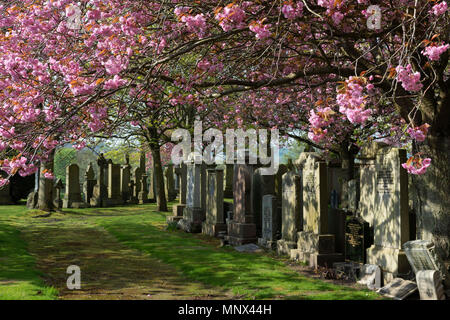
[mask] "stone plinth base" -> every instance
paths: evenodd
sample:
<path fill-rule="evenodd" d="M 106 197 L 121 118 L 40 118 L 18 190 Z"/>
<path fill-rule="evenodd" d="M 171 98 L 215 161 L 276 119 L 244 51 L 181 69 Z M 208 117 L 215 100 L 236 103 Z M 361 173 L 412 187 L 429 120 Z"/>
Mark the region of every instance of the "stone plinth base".
<path fill-rule="evenodd" d="M 236 246 L 251 243 L 257 243 L 256 229 L 256 225 L 253 223 L 241 223 L 230 221 L 228 224 L 228 235 L 225 239 L 229 241 L 232 246 Z"/>
<path fill-rule="evenodd" d="M 139 204 L 149 203 L 147 202 L 149 202 L 147 196 L 147 192 L 144 192 L 142 191 L 138 193 L 138 200 Z"/>
<path fill-rule="evenodd" d="M 333 263 L 344 261 L 344 257 L 343 254 L 335 252 L 335 236 L 332 234 L 316 234 L 312 232 L 302 231 L 297 233 L 298 238 L 296 250 L 292 250 L 290 254 L 292 260 L 308 263 L 310 267 L 315 268 L 320 267 L 332 267 Z"/>
<path fill-rule="evenodd" d="M 272 250 L 277 250 L 277 241 L 275 240 L 270 240 L 262 238 L 258 238 L 258 245 L 265 248 Z"/>
<path fill-rule="evenodd" d="M 217 237 L 219 233 L 220 232 L 227 231 L 227 225 L 223 223 L 209 224 L 211 223 L 203 222 L 202 227 L 202 233 L 208 235 L 215 237 Z"/>
<path fill-rule="evenodd" d="M 406 274 L 411 270 L 410 266 L 405 253 L 401 249 L 387 248 L 375 245 L 373 245 L 367 249 L 367 264 L 373 264 L 378 265 L 382 269 L 383 279 L 385 284 L 390 282 L 399 275 Z"/>
<path fill-rule="evenodd" d="M 87 204 L 83 202 L 74 202 L 67 200 L 63 200 L 63 205 L 62 207 L 66 209 L 69 208 L 86 208 L 87 206 Z"/>
<path fill-rule="evenodd" d="M 176 216 L 169 216 L 167 217 L 166 218 L 166 222 L 168 223 L 177 222 L 177 223 L 184 218 L 181 216 L 182 217 Z"/>
<path fill-rule="evenodd" d="M 293 241 L 289 241 L 282 239 L 281 239 L 277 241 L 277 254 L 280 255 L 290 255 L 290 251 L 297 248 L 297 243 Z"/>
<path fill-rule="evenodd" d="M 323 254 L 319 254 L 313 253 L 309 255 L 309 266 L 313 268 L 322 267 L 332 268 L 333 264 L 334 263 L 339 262 L 343 262 L 344 258 L 343 254 L 337 253 Z"/>
<path fill-rule="evenodd" d="M 174 205 L 172 211 L 173 209 L 173 216 L 169 216 L 165 219 L 168 223 L 173 222 L 179 222 L 182 218 L 183 220 L 183 212 L 186 207 L 186 205 L 184 204 L 177 204 L 179 205 Z"/>
<path fill-rule="evenodd" d="M 298 236 L 297 247 L 301 250 L 305 252 L 323 254 L 331 254 L 335 252 L 335 236 L 332 234 L 316 234 L 309 232 L 302 231 L 297 233 Z"/>
<path fill-rule="evenodd" d="M 202 208 L 197 208 L 185 207 L 183 211 L 183 219 L 178 222 L 178 226 L 183 230 L 186 232 L 193 233 L 200 233 L 202 230 L 202 224 L 205 219 L 205 215 L 204 210 L 200 209 Z"/>

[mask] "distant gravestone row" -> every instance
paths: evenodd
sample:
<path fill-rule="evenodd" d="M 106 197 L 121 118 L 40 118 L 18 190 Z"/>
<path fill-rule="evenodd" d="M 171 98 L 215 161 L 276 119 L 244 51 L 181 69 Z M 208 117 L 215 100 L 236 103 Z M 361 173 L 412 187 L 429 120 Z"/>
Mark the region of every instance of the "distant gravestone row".
<path fill-rule="evenodd" d="M 80 185 L 80 172 L 78 164 L 71 164 L 66 168 L 65 187 L 60 179 L 54 182 L 53 186 L 54 206 L 57 208 L 70 208 L 103 207 L 115 206 L 125 204 L 141 204 L 151 202 L 155 202 L 156 196 L 153 173 L 150 174 L 150 183 L 144 167 L 131 168 L 128 155 L 126 155 L 126 165 L 115 164 L 110 160 L 105 159 L 102 153 L 97 160 L 97 175 L 95 174 L 94 165 L 89 164 L 84 174 L 84 183 Z M 177 197 L 177 193 L 175 189 L 173 166 L 169 164 L 165 171 L 165 184 L 166 194 L 170 194 L 169 201 L 173 201 Z M 30 207 L 34 208 L 37 201 L 37 191 L 30 195 Z M 145 165 L 145 155 L 141 156 L 141 166 Z M 61 195 L 64 188 L 64 196 L 61 200 Z"/>

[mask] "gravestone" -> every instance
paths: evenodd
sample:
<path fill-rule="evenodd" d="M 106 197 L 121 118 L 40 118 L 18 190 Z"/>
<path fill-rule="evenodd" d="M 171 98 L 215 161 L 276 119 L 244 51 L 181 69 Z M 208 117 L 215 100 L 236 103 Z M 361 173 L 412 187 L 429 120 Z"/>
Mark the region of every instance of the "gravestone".
<path fill-rule="evenodd" d="M 448 271 L 444 263 L 438 254 L 437 254 L 435 245 L 431 241 L 427 240 L 414 240 L 406 242 L 403 246 L 404 251 L 407 257 L 407 259 L 413 270 L 416 275 L 418 271 L 427 270 L 435 270 L 440 271 L 441 276 L 444 282 L 446 288 L 450 288 L 450 276 Z"/>
<path fill-rule="evenodd" d="M 148 177 L 147 174 L 144 173 L 141 177 L 140 184 L 140 190 L 138 196 L 138 200 L 140 205 L 141 204 L 148 203 L 148 197 L 147 199 L 148 192 L 147 181 Z"/>
<path fill-rule="evenodd" d="M 366 285 L 369 289 L 373 290 L 377 290 L 381 288 L 383 284 L 383 282 L 382 271 L 380 267 L 376 265 L 364 264 L 361 269 L 360 278 L 357 282 L 361 284 Z"/>
<path fill-rule="evenodd" d="M 112 163 L 112 160 L 109 160 L 108 167 L 108 197 L 104 201 L 104 206 L 113 206 L 123 204 L 123 200 L 120 191 L 120 174 L 121 168 L 120 164 L 116 164 Z"/>
<path fill-rule="evenodd" d="M 27 202 L 26 206 L 28 209 L 32 209 L 37 208 L 38 200 L 39 181 L 40 179 L 40 167 L 38 167 L 36 172 L 34 176 L 34 191 L 30 192 L 27 197 Z"/>
<path fill-rule="evenodd" d="M 154 169 L 150 170 L 149 169 L 148 180 L 148 189 L 149 189 L 147 198 L 149 203 L 155 203 L 156 201 L 156 186 L 155 182 Z"/>
<path fill-rule="evenodd" d="M 206 192 L 206 165 L 203 163 L 196 163 L 191 155 L 187 163 L 187 185 L 186 206 L 183 212 L 183 219 L 179 220 L 178 225 L 183 231 L 194 233 L 200 233 L 202 228 L 202 224 L 206 217 L 205 214 Z"/>
<path fill-rule="evenodd" d="M 81 195 L 79 177 L 79 167 L 75 164 L 70 164 L 66 169 L 66 187 L 65 194 L 63 202 L 63 208 L 81 208 L 86 207 L 82 200 Z"/>
<path fill-rule="evenodd" d="M 277 197 L 273 195 L 264 195 L 262 202 L 262 237 L 258 239 L 258 244 L 263 247 L 273 250 L 277 250 L 277 238 L 281 233 L 281 217 L 278 210 L 277 201 Z"/>
<path fill-rule="evenodd" d="M 165 185 L 165 189 L 166 197 L 168 201 L 174 201 L 176 198 L 175 184 L 173 170 L 173 165 L 169 164 L 165 169 L 164 171 Z"/>
<path fill-rule="evenodd" d="M 253 168 L 251 165 L 243 164 L 236 164 L 234 167 L 234 186 L 233 195 L 234 199 L 233 206 L 233 218 L 228 223 L 228 235 L 225 239 L 233 246 L 237 246 L 250 243 L 257 243 L 256 229 L 256 225 L 254 221 L 251 192 L 252 188 L 251 186 L 252 180 Z"/>
<path fill-rule="evenodd" d="M 134 183 L 133 196 L 136 200 L 137 201 L 139 194 L 141 190 L 141 186 L 142 170 L 138 167 L 133 170 L 133 177 Z"/>
<path fill-rule="evenodd" d="M 252 199 L 253 211 L 255 219 L 255 223 L 257 228 L 257 236 L 261 238 L 262 232 L 262 202 L 263 196 L 268 194 L 275 195 L 275 175 L 262 175 L 261 172 L 264 168 L 256 168 L 252 176 Z"/>
<path fill-rule="evenodd" d="M 406 170 L 400 166 L 406 162 L 406 150 L 395 148 L 383 148 L 378 151 L 376 159 L 376 172 L 374 189 L 375 191 L 375 206 L 373 215 L 374 237 L 374 244 L 367 251 L 367 263 L 379 265 L 383 269 L 384 282 L 388 283 L 394 278 L 401 274 L 407 274 L 410 269 L 406 256 L 402 249 L 402 245 L 406 242 L 410 240 L 409 235 L 408 189 L 408 179 Z"/>
<path fill-rule="evenodd" d="M 206 219 L 202 226 L 202 233 L 212 236 L 218 236 L 219 232 L 222 232 L 228 230 L 225 222 L 223 204 L 224 204 L 223 199 L 224 199 L 223 194 L 223 179 L 224 173 L 223 169 L 219 169 L 207 169 L 207 184 L 208 188 L 206 198 Z"/>
<path fill-rule="evenodd" d="M 295 171 L 289 171 L 283 175 L 282 202 L 281 239 L 277 241 L 277 252 L 281 255 L 290 255 L 290 251 L 297 248 L 297 233 L 302 230 L 302 219 L 303 215 L 302 210 L 302 198 L 301 177 Z"/>
<path fill-rule="evenodd" d="M 167 222 L 180 221 L 183 217 L 183 213 L 184 209 L 186 206 L 186 201 L 187 179 L 187 167 L 185 163 L 181 163 L 180 166 L 179 170 L 180 174 L 180 190 L 179 203 L 173 206 L 173 216 L 171 216 L 167 217 Z"/>
<path fill-rule="evenodd" d="M 123 202 L 126 203 L 130 200 L 131 192 L 130 185 L 129 187 L 131 176 L 131 166 L 129 162 L 130 161 L 129 156 L 127 153 L 126 158 L 126 164 L 121 168 L 120 175 L 120 193 L 122 197 Z"/>
<path fill-rule="evenodd" d="M 130 195 L 128 203 L 131 204 L 137 204 L 138 202 L 137 198 L 134 196 L 135 188 L 136 188 L 134 180 L 130 179 L 130 181 L 128 185 L 130 191 Z"/>
<path fill-rule="evenodd" d="M 403 300 L 412 294 L 417 291 L 417 285 L 413 281 L 405 280 L 401 278 L 395 278 L 387 285 L 376 291 L 383 295 L 391 298 L 395 300 Z"/>
<path fill-rule="evenodd" d="M 369 224 L 360 217 L 350 217 L 346 220 L 345 229 L 345 260 L 359 263 L 364 264 L 366 263 L 366 249 L 370 247 L 372 243 L 370 236 L 370 231 Z"/>
<path fill-rule="evenodd" d="M 226 164 L 225 177 L 224 197 L 225 198 L 233 198 L 233 182 L 234 168 L 234 164 Z"/>
<path fill-rule="evenodd" d="M 97 163 L 99 168 L 98 173 L 97 180 L 93 190 L 93 195 L 90 201 L 91 206 L 96 207 L 100 207 L 104 206 L 104 202 L 107 198 L 108 194 L 106 185 L 104 184 L 105 178 L 105 170 L 107 167 L 107 162 L 102 153 L 97 160 Z"/>
<path fill-rule="evenodd" d="M 62 179 L 57 179 L 54 186 L 55 192 L 54 204 L 55 208 L 61 209 L 63 205 L 63 202 L 61 198 L 61 189 L 65 188 L 61 180 Z"/>
<path fill-rule="evenodd" d="M 421 270 L 416 273 L 416 280 L 421 300 L 445 300 L 446 298 L 441 276 L 439 271 L 435 270 Z"/>
<path fill-rule="evenodd" d="M 95 175 L 93 168 L 92 163 L 90 163 L 87 168 L 84 176 L 85 180 L 83 184 L 83 186 L 84 200 L 87 206 L 90 206 L 90 201 L 93 196 L 93 192 L 95 184 L 96 184 Z"/>
<path fill-rule="evenodd" d="M 303 166 L 303 230 L 297 233 L 298 238 L 297 245 L 298 249 L 291 251 L 291 258 L 304 262 L 308 262 L 310 266 L 316 268 L 320 266 L 330 267 L 336 262 L 345 260 L 343 254 L 335 252 L 335 235 L 329 233 L 328 216 L 329 193 L 328 186 L 328 172 L 326 164 L 314 153 L 307 153 L 300 157 L 304 157 Z"/>

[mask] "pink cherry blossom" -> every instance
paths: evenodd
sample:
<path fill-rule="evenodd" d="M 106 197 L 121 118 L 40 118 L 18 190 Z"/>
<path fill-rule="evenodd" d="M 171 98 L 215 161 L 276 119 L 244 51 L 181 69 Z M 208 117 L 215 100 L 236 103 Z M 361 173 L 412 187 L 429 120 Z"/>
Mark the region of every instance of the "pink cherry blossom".
<path fill-rule="evenodd" d="M 422 54 L 423 54 L 429 58 L 430 60 L 435 61 L 439 60 L 441 55 L 446 51 L 447 51 L 450 46 L 449 44 L 444 44 L 439 46 L 435 45 L 431 45 L 426 47 L 422 52 Z"/>
<path fill-rule="evenodd" d="M 399 82 L 401 82 L 403 88 L 408 91 L 415 92 L 421 90 L 423 86 L 420 81 L 421 76 L 419 72 L 412 72 L 412 68 L 410 63 L 409 63 L 405 69 L 403 66 L 397 66 L 396 70 L 397 72 L 397 78 Z"/>

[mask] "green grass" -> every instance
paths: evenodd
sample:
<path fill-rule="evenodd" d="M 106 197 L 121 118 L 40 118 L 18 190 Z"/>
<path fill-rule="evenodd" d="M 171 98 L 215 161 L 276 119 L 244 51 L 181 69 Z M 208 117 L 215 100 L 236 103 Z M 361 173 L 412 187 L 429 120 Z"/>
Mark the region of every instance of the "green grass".
<path fill-rule="evenodd" d="M 301 275 L 286 264 L 286 260 L 269 253 L 240 253 L 229 247 L 220 247 L 217 239 L 199 234 L 190 234 L 171 228 L 167 229 L 166 218 L 170 213 L 157 212 L 154 204 L 147 204 L 124 207 L 77 209 L 66 210 L 46 218 L 32 218 L 36 212 L 26 210 L 24 206 L 0 206 L 0 299 L 51 299 L 57 297 L 56 289 L 44 286 L 41 277 L 58 289 L 61 299 L 94 299 L 105 297 L 139 299 L 146 292 L 152 292 L 152 296 L 162 299 L 185 298 L 286 299 L 380 299 L 379 295 L 368 290 L 359 290 L 308 277 Z M 66 290 L 64 268 L 71 264 L 79 264 L 82 268 L 82 287 L 87 291 L 74 293 Z"/>
<path fill-rule="evenodd" d="M 52 287 L 45 286 L 41 278 L 42 273 L 36 270 L 35 265 L 35 259 L 27 252 L 27 244 L 21 237 L 20 231 L 7 221 L 23 211 L 23 207 L 11 206 L 0 206 L 2 220 L 0 220 L 0 300 L 45 300 L 56 299 L 58 292 Z"/>
<path fill-rule="evenodd" d="M 206 236 L 187 234 L 180 231 L 164 232 L 162 228 L 165 224 L 165 214 L 157 213 L 152 213 L 144 216 L 125 216 L 112 219 L 98 219 L 97 223 L 116 236 L 118 240 L 133 248 L 143 251 L 178 269 L 189 279 L 231 290 L 236 295 L 249 299 L 281 298 L 286 299 L 371 299 L 378 298 L 378 295 L 368 290 L 356 290 L 352 288 L 331 284 L 320 280 L 307 278 L 288 268 L 283 260 L 267 254 L 256 254 L 240 253 L 231 248 L 219 248 L 217 242 Z"/>

